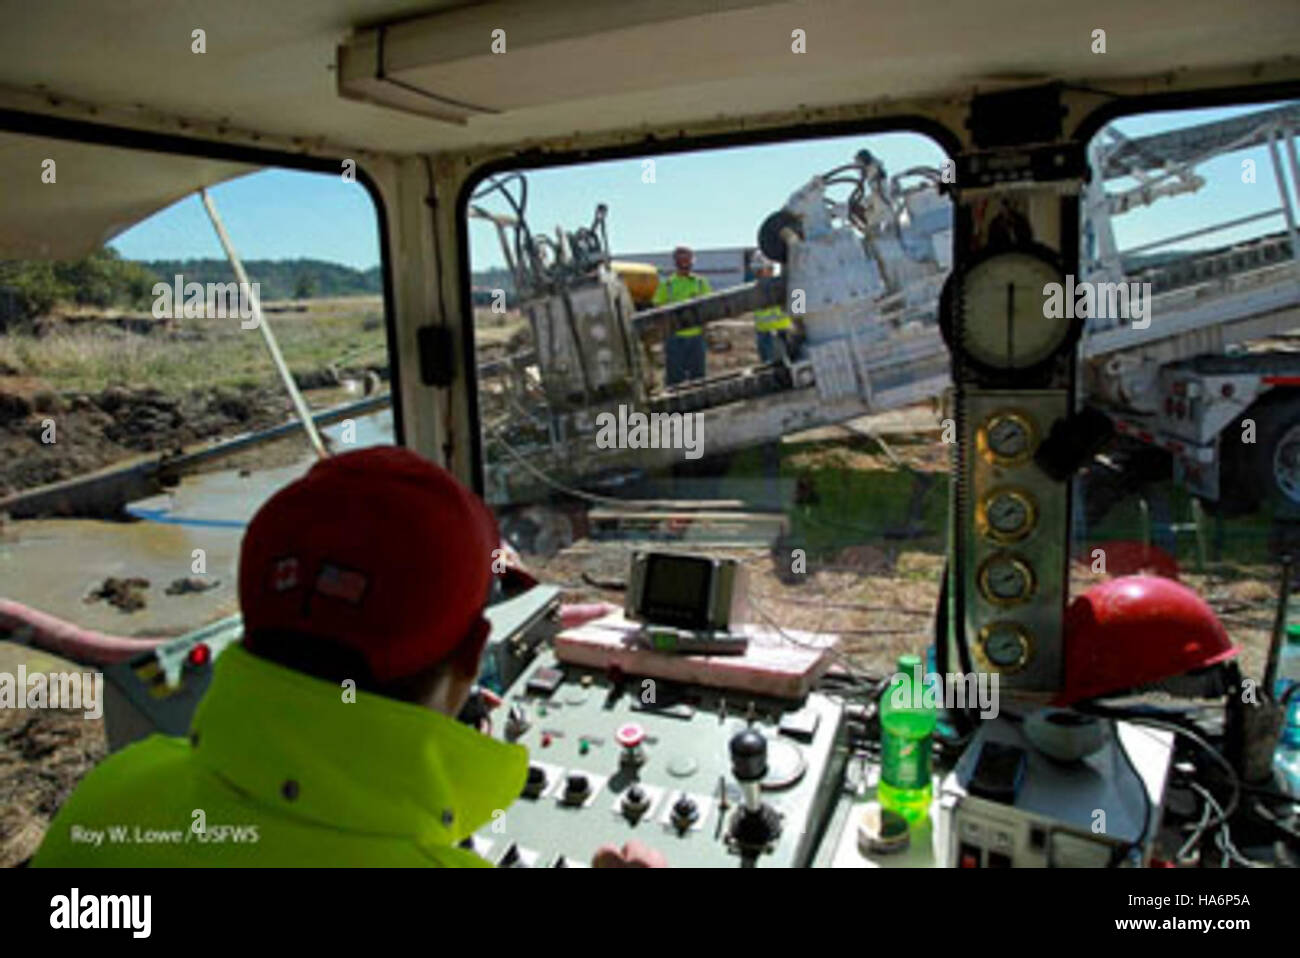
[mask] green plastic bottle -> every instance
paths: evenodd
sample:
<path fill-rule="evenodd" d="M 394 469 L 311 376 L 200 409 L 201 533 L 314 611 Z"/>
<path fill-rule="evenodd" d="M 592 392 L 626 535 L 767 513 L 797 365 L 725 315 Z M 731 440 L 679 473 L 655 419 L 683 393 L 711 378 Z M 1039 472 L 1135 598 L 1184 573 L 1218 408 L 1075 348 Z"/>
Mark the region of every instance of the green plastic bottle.
<path fill-rule="evenodd" d="M 898 657 L 898 670 L 880 700 L 880 717 L 882 733 L 882 771 L 877 796 L 882 806 L 900 814 L 913 824 L 928 819 L 932 798 L 931 751 L 933 733 L 937 720 L 937 710 L 923 704 L 924 683 L 919 655 L 908 654 Z"/>

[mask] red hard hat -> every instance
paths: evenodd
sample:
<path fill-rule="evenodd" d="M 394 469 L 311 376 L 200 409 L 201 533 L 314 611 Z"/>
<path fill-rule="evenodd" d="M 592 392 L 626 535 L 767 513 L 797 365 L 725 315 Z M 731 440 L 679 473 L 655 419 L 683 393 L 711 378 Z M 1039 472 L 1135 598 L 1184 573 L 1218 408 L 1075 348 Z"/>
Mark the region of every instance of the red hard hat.
<path fill-rule="evenodd" d="M 1072 602 L 1065 617 L 1065 672 L 1063 688 L 1054 704 L 1064 705 L 1140 686 L 1223 662 L 1238 653 L 1212 609 L 1194 591 L 1173 580 L 1157 576 L 1129 576 L 1110 580 L 1089 588 Z"/>
<path fill-rule="evenodd" d="M 247 647 L 256 652 L 258 632 L 295 634 L 334 643 L 360 652 L 379 682 L 405 677 L 438 663 L 466 639 L 481 617 L 492 578 L 492 553 L 500 543 L 495 520 L 485 505 L 448 472 L 402 447 L 380 446 L 344 453 L 315 464 L 304 476 L 274 494 L 253 517 L 242 542 L 239 573 L 239 592 Z"/>

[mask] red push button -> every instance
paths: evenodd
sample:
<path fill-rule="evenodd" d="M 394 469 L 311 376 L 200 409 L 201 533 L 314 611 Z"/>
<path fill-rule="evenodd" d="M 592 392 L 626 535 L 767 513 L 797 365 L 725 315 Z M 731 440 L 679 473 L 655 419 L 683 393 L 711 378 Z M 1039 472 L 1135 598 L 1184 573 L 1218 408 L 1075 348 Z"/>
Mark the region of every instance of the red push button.
<path fill-rule="evenodd" d="M 634 748 L 640 745 L 646 736 L 644 730 L 638 723 L 628 723 L 618 728 L 615 734 L 616 742 L 626 748 Z"/>

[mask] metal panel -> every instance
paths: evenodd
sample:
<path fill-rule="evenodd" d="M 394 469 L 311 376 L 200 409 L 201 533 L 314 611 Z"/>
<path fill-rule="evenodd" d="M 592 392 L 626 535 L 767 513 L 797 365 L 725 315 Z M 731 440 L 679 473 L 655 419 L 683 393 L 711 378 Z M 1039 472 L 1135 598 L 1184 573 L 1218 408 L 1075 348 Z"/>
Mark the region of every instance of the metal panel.
<path fill-rule="evenodd" d="M 823 831 L 846 757 L 842 703 L 816 692 L 801 702 L 787 702 L 659 681 L 648 704 L 644 680 L 630 678 L 617 690 L 604 673 L 562 665 L 545 653 L 508 693 L 506 706 L 518 706 L 530 725 L 514 740 L 528 748 L 532 764 L 549 773 L 540 796 L 522 798 L 472 837 L 475 851 L 497 865 L 513 845 L 535 867 L 554 867 L 561 855 L 569 865 L 586 865 L 599 845 L 639 839 L 663 852 L 672 867 L 736 867 L 741 859 L 729 849 L 724 837 L 740 800 L 728 751 L 729 740 L 753 717 L 755 726 L 768 740 L 768 761 L 773 779 L 802 766 L 804 771 L 789 785 L 764 789 L 763 798 L 783 815 L 781 833 L 771 852 L 758 859 L 758 868 L 810 865 L 815 844 Z M 643 764 L 625 765 L 613 733 L 628 721 L 641 725 L 646 734 Z M 671 805 L 683 794 L 692 798 L 701 813 L 695 825 L 681 830 L 670 824 Z M 551 695 L 528 691 L 527 684 L 538 668 L 565 668 L 565 679 Z M 631 820 L 622 812 L 622 797 L 633 784 L 641 785 L 652 805 L 639 819 Z M 561 800 L 567 774 L 585 775 L 592 792 L 579 803 L 566 804 Z M 808 738 L 781 734 L 780 720 L 796 712 L 813 730 Z M 718 808 L 725 789 L 728 809 Z M 505 727 L 493 734 L 507 738 Z"/>
<path fill-rule="evenodd" d="M 1031 638 L 1030 653 L 1022 667 L 1015 671 L 1001 670 L 1001 688 L 1026 692 L 1056 692 L 1062 677 L 1062 618 L 1066 596 L 1069 535 L 1068 484 L 1054 482 L 1033 462 L 1032 455 L 1055 421 L 1067 415 L 1067 393 L 1063 390 L 1000 391 L 971 389 L 966 392 L 968 414 L 961 439 L 972 452 L 967 458 L 965 482 L 971 511 L 993 490 L 1014 489 L 1031 496 L 1038 516 L 1031 530 L 1020 540 L 1002 545 L 980 531 L 973 521 L 963 530 L 965 556 L 966 634 L 977 661 L 980 630 L 994 622 L 1010 622 L 1027 630 Z M 1033 588 L 1023 601 L 992 601 L 988 590 L 980 587 L 980 573 L 987 561 L 1009 558 L 1022 562 L 1033 572 Z M 1032 438 L 1020 462 L 999 461 L 988 449 L 988 427 L 996 418 L 1012 412 L 1030 424 Z M 988 663 L 980 664 L 981 671 L 991 667 Z"/>

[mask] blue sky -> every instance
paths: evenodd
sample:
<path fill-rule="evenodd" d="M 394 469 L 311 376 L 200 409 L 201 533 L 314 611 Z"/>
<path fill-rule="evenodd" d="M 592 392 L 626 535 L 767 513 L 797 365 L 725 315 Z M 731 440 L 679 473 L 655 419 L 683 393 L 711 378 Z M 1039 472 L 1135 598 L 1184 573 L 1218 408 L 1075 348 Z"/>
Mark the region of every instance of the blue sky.
<path fill-rule="evenodd" d="M 856 149 L 869 148 L 881 158 L 891 174 L 915 165 L 938 166 L 944 158 L 936 143 L 916 134 L 890 133 L 661 156 L 655 159 L 654 183 L 644 182 L 641 158 L 529 172 L 528 217 L 535 232 L 588 224 L 597 202 L 608 203 L 610 240 L 616 254 L 669 249 L 681 241 L 700 248 L 754 244 L 757 225 L 811 176 L 851 159 Z M 367 191 L 336 176 L 270 169 L 216 187 L 212 192 L 239 253 L 246 258 L 317 258 L 366 269 L 379 263 L 377 220 Z M 1266 146 L 1260 146 L 1211 161 L 1198 169 L 1208 184 L 1196 193 L 1159 201 L 1155 206 L 1114 219 L 1120 249 L 1278 206 L 1280 201 Z M 197 198 L 192 195 L 121 234 L 112 244 L 128 259 L 219 257 L 223 254 Z M 1253 106 L 1156 114 L 1120 120 L 1115 126 L 1128 135 L 1141 135 L 1267 108 Z M 494 229 L 476 221 L 470 227 L 472 262 L 479 269 L 502 263 Z M 1191 247 L 1222 244 L 1283 228 L 1279 216 L 1181 245 Z M 1241 183 L 1242 160 L 1256 162 L 1256 183 Z M 504 204 L 494 199 L 489 206 L 503 211 Z"/>
<path fill-rule="evenodd" d="M 335 262 L 362 269 L 378 265 L 380 258 L 377 216 L 369 194 L 360 183 L 343 181 L 343 177 L 279 169 L 269 169 L 220 184 L 210 191 L 241 259 L 286 259 L 302 257 Z M 193 194 L 125 231 L 110 243 L 127 259 L 163 259 L 226 258 L 198 195 Z"/>

